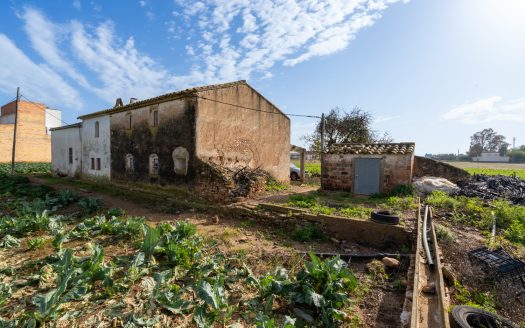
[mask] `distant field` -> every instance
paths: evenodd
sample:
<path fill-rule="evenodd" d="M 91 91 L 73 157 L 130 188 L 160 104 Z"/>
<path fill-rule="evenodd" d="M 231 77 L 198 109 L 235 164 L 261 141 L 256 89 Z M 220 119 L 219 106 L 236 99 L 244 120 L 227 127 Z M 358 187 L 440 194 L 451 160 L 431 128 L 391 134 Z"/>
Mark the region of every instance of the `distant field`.
<path fill-rule="evenodd" d="M 450 161 L 446 163 L 466 170 L 471 174 L 501 175 L 515 175 L 525 180 L 525 164 L 523 163 L 514 164 L 508 163 L 490 163 L 468 162 L 458 162 Z"/>

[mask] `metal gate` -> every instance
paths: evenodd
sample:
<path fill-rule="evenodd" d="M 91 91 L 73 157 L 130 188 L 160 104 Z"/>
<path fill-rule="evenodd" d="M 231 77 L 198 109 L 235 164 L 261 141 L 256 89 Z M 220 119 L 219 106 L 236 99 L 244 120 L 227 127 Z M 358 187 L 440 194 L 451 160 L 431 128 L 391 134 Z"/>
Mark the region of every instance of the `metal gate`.
<path fill-rule="evenodd" d="M 355 161 L 354 191 L 355 194 L 366 195 L 374 194 L 375 193 L 379 193 L 380 189 L 380 173 L 381 159 L 377 158 L 356 158 Z"/>

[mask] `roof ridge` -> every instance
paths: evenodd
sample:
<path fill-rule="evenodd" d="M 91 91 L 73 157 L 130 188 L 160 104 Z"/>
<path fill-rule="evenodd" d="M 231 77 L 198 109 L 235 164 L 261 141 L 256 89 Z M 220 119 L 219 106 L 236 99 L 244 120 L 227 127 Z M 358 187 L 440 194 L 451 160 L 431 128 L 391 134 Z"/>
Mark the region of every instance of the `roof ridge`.
<path fill-rule="evenodd" d="M 133 102 L 133 103 L 122 106 L 109 108 L 83 115 L 78 117 L 78 119 L 82 119 L 125 110 L 137 108 L 141 107 L 149 103 L 162 100 L 166 98 L 168 99 L 172 97 L 178 96 L 189 95 L 196 92 L 225 88 L 237 85 L 245 85 L 247 84 L 246 80 L 239 80 L 237 81 L 227 82 L 194 87 L 184 89 L 177 91 L 167 93 L 157 96 Z"/>

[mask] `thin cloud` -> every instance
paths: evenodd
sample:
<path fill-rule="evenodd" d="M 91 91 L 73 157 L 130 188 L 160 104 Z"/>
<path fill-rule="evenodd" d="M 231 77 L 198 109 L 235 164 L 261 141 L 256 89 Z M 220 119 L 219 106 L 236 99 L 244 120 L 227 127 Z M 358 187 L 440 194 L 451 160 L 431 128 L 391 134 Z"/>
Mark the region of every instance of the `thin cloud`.
<path fill-rule="evenodd" d="M 458 121 L 464 124 L 477 124 L 497 121 L 520 122 L 525 122 L 525 98 L 512 100 L 504 100 L 502 97 L 496 96 L 491 97 L 464 104 L 454 108 L 445 113 L 442 117 L 443 120 L 453 120 Z"/>
<path fill-rule="evenodd" d="M 0 34 L 0 61 L 2 64 L 2 69 L 0 69 L 0 90 L 7 94 L 11 92 L 14 96 L 16 86 L 20 86 L 22 94 L 31 100 L 37 100 L 61 109 L 65 106 L 71 108 L 78 109 L 82 109 L 82 104 L 79 94 L 76 89 L 70 86 L 62 77 L 47 66 L 43 64 L 38 64 L 34 62 L 28 57 L 4 34 Z"/>

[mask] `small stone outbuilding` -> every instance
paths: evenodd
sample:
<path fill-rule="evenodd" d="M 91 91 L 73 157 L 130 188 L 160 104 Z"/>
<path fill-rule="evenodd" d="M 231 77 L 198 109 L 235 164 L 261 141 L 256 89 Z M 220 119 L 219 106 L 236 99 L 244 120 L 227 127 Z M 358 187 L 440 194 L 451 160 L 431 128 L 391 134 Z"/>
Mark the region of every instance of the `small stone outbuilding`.
<path fill-rule="evenodd" d="M 414 161 L 414 143 L 390 143 L 388 144 L 339 144 L 333 145 L 322 155 L 322 170 L 321 185 L 323 190 L 346 191 L 359 195 L 369 195 L 377 193 L 389 194 L 395 186 L 411 184 L 412 180 Z"/>

